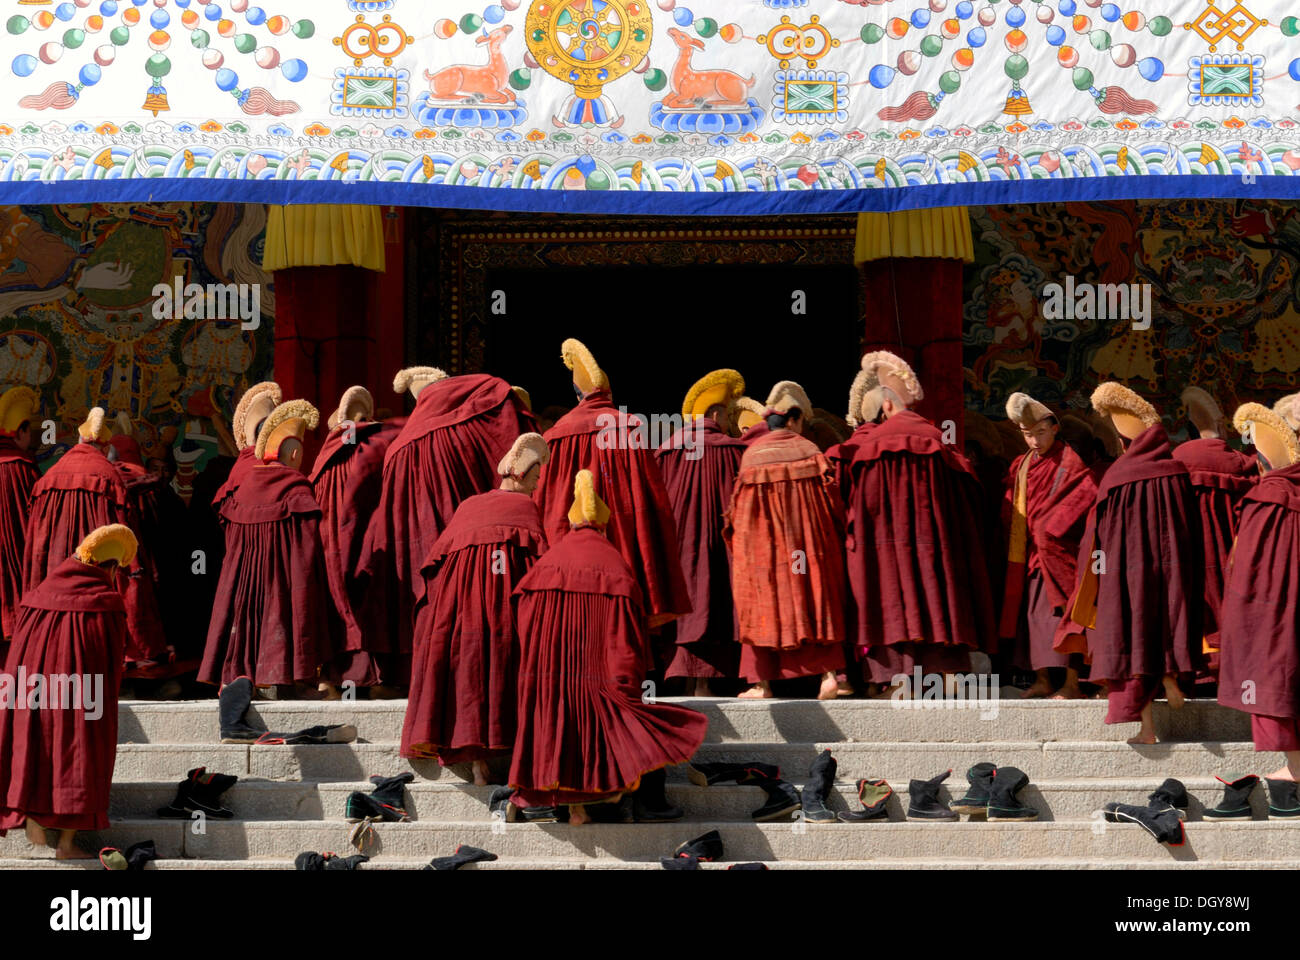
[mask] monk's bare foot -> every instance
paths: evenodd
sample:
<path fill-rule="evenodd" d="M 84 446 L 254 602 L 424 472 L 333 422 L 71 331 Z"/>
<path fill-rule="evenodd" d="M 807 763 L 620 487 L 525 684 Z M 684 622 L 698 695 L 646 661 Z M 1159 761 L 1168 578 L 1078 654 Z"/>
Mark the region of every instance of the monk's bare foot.
<path fill-rule="evenodd" d="M 738 694 L 736 698 L 747 699 L 769 699 L 774 697 L 769 683 L 765 681 L 760 681 L 750 688 Z"/>
<path fill-rule="evenodd" d="M 1155 734 L 1140 733 L 1130 738 L 1126 742 L 1131 745 L 1153 745 L 1157 743 L 1157 739 Z"/>
<path fill-rule="evenodd" d="M 337 686 L 332 683 L 326 682 L 321 682 L 317 688 L 320 695 L 320 699 L 326 701 L 337 701 L 342 699 L 342 695 Z"/>
<path fill-rule="evenodd" d="M 1184 705 L 1185 699 L 1183 694 L 1178 685 L 1176 678 L 1166 675 L 1163 679 L 1163 684 L 1168 704 L 1171 708 L 1176 709 L 1180 708 Z"/>
<path fill-rule="evenodd" d="M 1022 692 L 1021 697 L 1024 699 L 1030 699 L 1045 698 L 1049 696 L 1054 692 L 1052 686 L 1049 681 L 1042 680 L 1038 680 L 1028 688 Z"/>
<path fill-rule="evenodd" d="M 592 818 L 586 811 L 585 805 L 579 804 L 574 804 L 569 806 L 569 823 L 572 825 L 580 825 L 592 822 Z"/>
<path fill-rule="evenodd" d="M 35 846 L 47 846 L 47 841 L 46 834 L 44 829 L 35 819 L 28 817 L 25 823 L 25 832 L 28 842 Z"/>
<path fill-rule="evenodd" d="M 56 849 L 56 860 L 85 860 L 96 859 L 96 855 L 79 848 L 75 844 L 67 848 L 61 846 Z"/>
<path fill-rule="evenodd" d="M 707 678 L 697 678 L 695 682 L 694 695 L 698 697 L 713 697 L 714 695 Z"/>
<path fill-rule="evenodd" d="M 489 774 L 489 769 L 485 760 L 474 760 L 472 764 L 473 783 L 477 786 L 487 786 L 490 782 L 488 778 Z"/>
<path fill-rule="evenodd" d="M 849 680 L 846 679 L 842 680 L 837 680 L 837 693 L 839 697 L 852 697 L 856 692 L 855 688 Z"/>
<path fill-rule="evenodd" d="M 1289 766 L 1285 765 L 1272 773 L 1266 775 L 1265 779 L 1295 781 L 1296 778 Z"/>
<path fill-rule="evenodd" d="M 1055 700 L 1071 700 L 1084 699 L 1085 695 L 1077 683 L 1072 684 L 1068 682 L 1060 688 L 1050 699 Z"/>
<path fill-rule="evenodd" d="M 823 677 L 817 698 L 819 700 L 832 700 L 838 697 L 839 684 L 833 673 L 828 674 Z"/>

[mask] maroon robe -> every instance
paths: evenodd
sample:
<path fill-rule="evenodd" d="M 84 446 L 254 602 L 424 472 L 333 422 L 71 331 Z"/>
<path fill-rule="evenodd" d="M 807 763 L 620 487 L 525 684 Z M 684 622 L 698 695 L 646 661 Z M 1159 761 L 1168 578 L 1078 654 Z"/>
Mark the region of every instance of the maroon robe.
<path fill-rule="evenodd" d="M 12 437 L 0 435 L 0 663 L 3 663 L 9 640 L 16 628 L 23 585 L 22 568 L 26 526 L 34 485 L 41 476 L 34 460 L 26 451 L 20 450 Z"/>
<path fill-rule="evenodd" d="M 935 426 L 914 412 L 902 411 L 876 427 L 860 442 L 851 465 L 852 498 L 848 520 L 848 573 L 858 612 L 857 645 L 869 664 L 872 682 L 889 683 L 899 674 L 911 675 L 918 665 L 926 674 L 969 670 L 971 649 L 996 652 L 995 612 L 983 550 L 982 491 L 967 459 L 946 443 Z"/>
<path fill-rule="evenodd" d="M 1205 650 L 1217 648 L 1221 622 L 1220 611 L 1226 566 L 1237 531 L 1237 511 L 1241 499 L 1253 486 L 1259 476 L 1256 458 L 1230 448 L 1224 440 L 1216 439 L 1192 439 L 1174 448 L 1173 457 L 1186 465 L 1196 498 L 1200 517 L 1205 570 L 1202 630 L 1205 636 Z"/>
<path fill-rule="evenodd" d="M 337 679 L 368 687 L 382 682 L 382 666 L 368 650 L 368 642 L 384 629 L 380 606 L 366 603 L 365 579 L 358 574 L 366 534 L 374 518 L 382 495 L 383 464 L 386 452 L 405 422 L 358 422 L 348 431 L 339 426 L 329 433 L 308 477 L 322 512 L 320 530 L 331 599 L 330 613 L 337 622 L 333 632 L 342 639 L 342 650 L 331 669 Z"/>
<path fill-rule="evenodd" d="M 226 532 L 226 550 L 199 680 L 221 686 L 246 675 L 259 687 L 317 680 L 320 667 L 328 664 L 334 653 L 328 618 L 328 586 L 319 534 L 320 510 L 307 479 L 298 471 L 274 461 L 249 469 L 235 492 L 221 505 L 220 516 Z"/>
<path fill-rule="evenodd" d="M 1076 580 L 1076 562 L 1087 515 L 1096 500 L 1097 485 L 1088 467 L 1072 448 L 1058 438 L 1044 456 L 1027 451 L 1014 459 L 1006 479 L 1002 516 L 1004 539 L 1011 543 L 1017 478 L 1027 461 L 1024 558 L 1018 562 L 1006 557 L 1006 569 L 999 637 L 1015 641 L 1014 665 L 1026 670 L 1068 666 L 1068 655 L 1053 650 L 1053 638 Z"/>
<path fill-rule="evenodd" d="M 255 447 L 251 445 L 240 450 L 225 480 L 218 489 L 213 498 L 212 504 L 214 508 L 218 509 L 223 501 L 236 490 L 249 469 L 259 464 L 255 452 Z"/>
<path fill-rule="evenodd" d="M 643 595 L 651 629 L 691 611 L 691 603 L 682 570 L 673 513 L 654 454 L 648 447 L 648 424 L 615 408 L 606 389 L 589 394 L 544 435 L 550 451 L 550 461 L 543 466 L 535 498 L 541 508 L 547 536 L 552 544 L 567 535 L 569 528 L 567 515 L 573 500 L 574 478 L 581 469 L 591 470 L 611 514 L 605 534 L 634 573 Z M 643 424 L 638 436 L 635 423 Z"/>
<path fill-rule="evenodd" d="M 192 555 L 194 547 L 188 530 L 189 516 L 185 503 L 164 477 L 142 471 L 127 479 L 128 502 L 139 538 L 139 554 L 155 599 L 162 635 L 174 651 L 167 662 L 136 669 L 135 674 L 156 677 L 175 676 L 195 670 L 202 655 L 206 617 L 196 613 L 194 583 L 199 577 L 192 572 L 195 559 Z M 214 558 L 207 557 L 204 562 L 211 564 Z"/>
<path fill-rule="evenodd" d="M 415 645 L 411 685 L 401 741 L 402 757 L 437 757 L 442 765 L 483 759 L 512 749 L 515 739 L 518 690 L 519 642 L 515 626 L 513 592 L 547 547 L 539 510 L 529 495 L 500 489 L 466 498 L 432 548 L 422 570 L 426 588 L 416 608 Z"/>
<path fill-rule="evenodd" d="M 639 584 L 617 549 L 598 530 L 580 527 L 556 542 L 518 585 L 518 628 L 521 645 L 517 733 L 508 784 L 518 789 L 515 802 L 528 806 L 547 806 L 613 799 L 622 793 L 636 790 L 643 774 L 690 759 L 706 737 L 706 716 L 683 707 L 643 702 L 642 682 L 651 661 Z"/>
<path fill-rule="evenodd" d="M 1164 427 L 1157 423 L 1131 442 L 1126 452 L 1106 470 L 1081 540 L 1077 564 L 1078 581 L 1065 609 L 1070 620 L 1089 629 L 1086 645 L 1093 679 L 1108 680 L 1111 693 L 1107 723 L 1134 722 L 1166 674 L 1192 673 L 1202 664 L 1201 601 L 1204 572 L 1198 510 L 1186 466 L 1174 458 Z M 1058 630 L 1056 649 L 1063 652 L 1085 652 L 1083 637 Z M 1093 552 L 1101 550 L 1105 573 L 1094 572 Z M 1124 686 L 1143 688 L 1141 695 L 1124 694 Z"/>
<path fill-rule="evenodd" d="M 826 458 L 831 462 L 841 499 L 847 510 L 851 502 L 852 462 L 860 445 L 876 427 L 876 422 L 860 424 L 846 441 L 831 446 L 825 453 Z"/>
<path fill-rule="evenodd" d="M 1300 556 L 1300 463 L 1268 472 L 1242 497 L 1236 541 L 1229 560 L 1221 607 L 1219 704 L 1252 714 L 1253 727 L 1260 720 L 1281 721 L 1291 728 L 1300 716 L 1300 568 L 1295 559 Z M 1264 743 L 1256 728 L 1256 749 L 1297 749 L 1293 744 Z"/>
<path fill-rule="evenodd" d="M 404 684 L 409 680 L 415 603 L 424 587 L 420 569 L 432 546 L 463 499 L 498 487 L 497 465 L 521 433 L 532 431 L 535 422 L 509 384 L 497 377 L 471 373 L 442 380 L 422 388 L 413 412 L 385 453 L 381 499 L 375 519 L 366 534 L 358 568 L 367 583 L 367 601 L 378 605 L 384 616 L 384 626 L 367 639 L 368 652 L 386 657 L 387 683 Z"/>
<path fill-rule="evenodd" d="M 137 515 L 131 506 L 122 472 L 93 444 L 79 443 L 65 452 L 34 485 L 24 548 L 23 569 L 24 592 L 31 590 L 64 561 L 91 532 L 102 526 L 121 523 L 131 528 L 139 540 Z M 139 556 L 116 580 L 125 601 L 128 625 L 127 662 L 159 662 L 167 657 L 156 600 Z"/>
<path fill-rule="evenodd" d="M 45 828 L 100 830 L 108 828 L 109 795 L 116 755 L 118 719 L 117 691 L 120 684 L 127 629 L 123 599 L 104 570 L 71 557 L 64 560 L 23 598 L 16 630 L 3 670 L 27 706 L 26 691 L 16 686 L 20 674 L 27 677 L 93 678 L 80 692 L 80 701 L 47 702 L 48 709 L 12 709 L 0 703 L 0 836 L 23 825 L 29 814 Z M 46 686 L 46 696 L 54 697 L 53 687 Z"/>
<path fill-rule="evenodd" d="M 691 611 L 665 627 L 665 639 L 675 644 L 665 675 L 712 678 L 737 676 L 740 648 L 732 593 L 730 562 L 723 534 L 724 519 L 746 444 L 722 432 L 715 421 L 703 416 L 686 424 L 681 432 L 662 445 L 655 454 L 674 515 L 681 567 L 687 587 Z"/>

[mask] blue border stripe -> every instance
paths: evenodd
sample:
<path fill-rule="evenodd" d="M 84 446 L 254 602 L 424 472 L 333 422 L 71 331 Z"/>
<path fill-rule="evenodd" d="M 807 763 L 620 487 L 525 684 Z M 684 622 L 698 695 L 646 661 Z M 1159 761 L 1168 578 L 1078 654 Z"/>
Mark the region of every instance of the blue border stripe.
<path fill-rule="evenodd" d="M 219 180 L 170 178 L 0 182 L 0 204 L 71 204 L 97 202 L 198 201 L 282 204 L 343 203 L 579 214 L 754 216 L 845 213 L 965 205 L 1051 203 L 1130 199 L 1300 199 L 1300 176 L 1261 176 L 1249 184 L 1239 175 L 1150 175 L 1068 179 L 1016 180 L 864 190 L 825 190 L 709 193 L 691 192 L 563 191 L 381 182 Z"/>

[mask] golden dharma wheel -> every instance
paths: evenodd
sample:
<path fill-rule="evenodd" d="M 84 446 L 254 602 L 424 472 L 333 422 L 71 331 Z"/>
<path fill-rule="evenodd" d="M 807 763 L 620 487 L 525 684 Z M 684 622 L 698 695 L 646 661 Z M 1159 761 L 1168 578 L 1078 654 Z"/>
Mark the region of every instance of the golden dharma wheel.
<path fill-rule="evenodd" d="M 532 56 L 546 73 L 573 86 L 577 96 L 587 99 L 599 99 L 604 85 L 628 73 L 642 61 L 648 53 L 653 32 L 650 0 L 534 0 L 528 11 L 525 23 L 525 41 Z"/>

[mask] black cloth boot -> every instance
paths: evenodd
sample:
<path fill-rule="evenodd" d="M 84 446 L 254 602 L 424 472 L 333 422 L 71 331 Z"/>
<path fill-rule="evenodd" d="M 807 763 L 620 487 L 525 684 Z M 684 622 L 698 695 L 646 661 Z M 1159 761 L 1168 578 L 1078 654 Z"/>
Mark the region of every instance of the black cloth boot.
<path fill-rule="evenodd" d="M 749 862 L 730 865 L 727 870 L 759 871 L 765 871 L 769 869 L 766 863 L 760 862 Z"/>
<path fill-rule="evenodd" d="M 768 801 L 750 815 L 755 822 L 767 822 L 787 817 L 801 806 L 800 794 L 793 784 L 781 779 L 760 780 L 756 784 L 766 792 Z"/>
<path fill-rule="evenodd" d="M 951 805 L 951 810 L 959 814 L 974 815 L 986 813 L 992 788 L 994 776 L 997 770 L 996 765 L 990 762 L 982 762 L 974 765 L 966 773 L 969 785 L 965 795 Z"/>
<path fill-rule="evenodd" d="M 345 808 L 345 819 L 354 823 L 362 821 L 403 822 L 409 821 L 410 817 L 405 808 L 405 785 L 414 779 L 414 774 L 408 772 L 392 777 L 371 776 L 370 780 L 376 786 L 369 795 L 356 790 L 348 796 Z"/>
<path fill-rule="evenodd" d="M 1119 823 L 1136 823 L 1140 825 L 1160 843 L 1165 843 L 1171 846 L 1181 846 L 1184 842 L 1184 828 L 1175 808 L 1169 807 L 1158 809 L 1151 806 L 1141 806 L 1116 802 L 1107 802 L 1103 809 L 1106 822 Z"/>
<path fill-rule="evenodd" d="M 294 732 L 265 732 L 254 741 L 258 745 L 338 744 L 355 742 L 357 738 L 357 728 L 349 724 L 336 724 L 334 725 L 317 725 Z"/>
<path fill-rule="evenodd" d="M 862 779 L 857 782 L 859 800 L 862 802 L 864 809 L 860 811 L 842 812 L 838 814 L 838 820 L 845 822 L 868 822 L 872 821 L 889 822 L 886 806 L 888 800 L 893 794 L 892 788 L 884 779 Z"/>
<path fill-rule="evenodd" d="M 734 763 L 726 762 L 705 763 L 692 761 L 688 766 L 688 778 L 698 786 L 710 786 L 717 783 L 734 782 L 738 784 L 751 784 L 761 780 L 780 780 L 780 769 L 775 765 L 759 762 Z"/>
<path fill-rule="evenodd" d="M 671 858 L 661 856 L 660 861 L 662 868 L 670 870 L 699 870 L 700 859 L 691 855 L 685 855 Z"/>
<path fill-rule="evenodd" d="M 907 821 L 953 821 L 959 819 L 959 815 L 951 810 L 939 798 L 939 787 L 953 771 L 949 770 L 927 781 L 912 779 L 909 783 L 909 793 L 910 799 L 906 817 Z"/>
<path fill-rule="evenodd" d="M 500 820 L 504 822 L 515 822 L 519 808 L 510 801 L 516 792 L 514 788 L 498 786 L 493 789 L 488 801 L 489 815 L 495 820 Z"/>
<path fill-rule="evenodd" d="M 1269 795 L 1268 820 L 1292 820 L 1300 817 L 1300 802 L 1297 798 L 1297 785 L 1295 781 L 1275 779 L 1266 779 Z"/>
<path fill-rule="evenodd" d="M 987 807 L 988 822 L 1028 822 L 1038 819 L 1038 810 L 1021 803 L 1017 795 L 1029 782 L 1027 775 L 1015 767 L 1002 767 L 997 769 L 993 779 Z"/>
<path fill-rule="evenodd" d="M 128 871 L 142 871 L 147 863 L 158 859 L 154 840 L 145 840 L 132 845 L 125 852 Z"/>
<path fill-rule="evenodd" d="M 468 863 L 483 861 L 494 861 L 498 859 L 497 855 L 469 845 L 460 845 L 453 856 L 434 858 L 424 870 L 456 870 Z"/>
<path fill-rule="evenodd" d="M 1217 806 L 1204 811 L 1203 820 L 1212 821 L 1253 820 L 1253 813 L 1250 803 L 1250 796 L 1259 781 L 1259 777 L 1255 775 L 1246 775 L 1230 781 L 1217 776 L 1215 778 L 1225 785 L 1224 796 Z"/>
<path fill-rule="evenodd" d="M 220 743 L 253 743 L 265 732 L 246 724 L 246 715 L 251 703 L 253 685 L 248 677 L 240 677 L 223 687 L 219 696 L 219 721 Z"/>
<path fill-rule="evenodd" d="M 367 862 L 370 858 L 364 855 L 355 855 L 347 857 L 339 857 L 332 853 L 321 854 L 314 852 L 303 852 L 295 858 L 295 869 L 300 871 L 349 870 L 355 870 L 363 863 Z"/>
<path fill-rule="evenodd" d="M 678 858 L 687 857 L 693 857 L 702 862 L 713 862 L 723 859 L 724 853 L 724 848 L 720 833 L 715 829 L 701 836 L 681 844 L 674 850 L 674 857 Z"/>
<path fill-rule="evenodd" d="M 234 815 L 232 811 L 224 807 L 220 801 L 221 796 L 238 781 L 238 776 L 207 773 L 205 766 L 189 770 L 187 778 L 178 785 L 177 795 L 170 805 L 155 811 L 158 817 L 170 819 L 187 819 L 196 811 L 218 819 L 231 819 Z"/>
<path fill-rule="evenodd" d="M 670 822 L 681 820 L 684 816 L 684 810 L 669 803 L 665 793 L 666 770 L 662 768 L 642 775 L 639 787 L 632 795 L 632 814 L 634 822 L 643 823 Z"/>
<path fill-rule="evenodd" d="M 1148 796 L 1148 805 L 1156 809 L 1172 808 L 1176 811 L 1180 819 L 1186 819 L 1186 813 L 1189 803 L 1188 795 L 1184 784 L 1179 780 L 1172 778 L 1167 778 L 1158 789 Z"/>
<path fill-rule="evenodd" d="M 805 822 L 819 824 L 837 822 L 837 815 L 827 807 L 827 801 L 834 784 L 837 767 L 837 762 L 827 748 L 811 764 L 808 781 L 801 792 L 803 818 Z"/>

